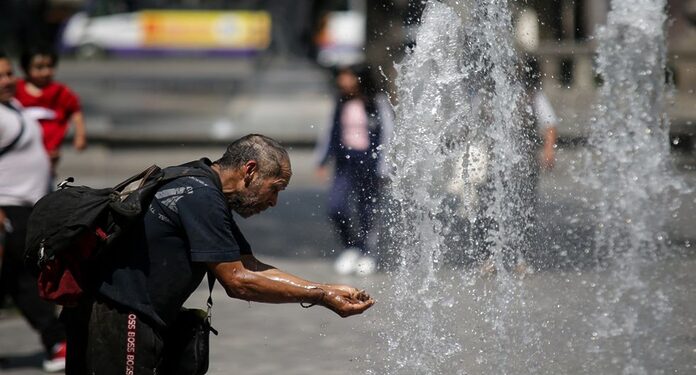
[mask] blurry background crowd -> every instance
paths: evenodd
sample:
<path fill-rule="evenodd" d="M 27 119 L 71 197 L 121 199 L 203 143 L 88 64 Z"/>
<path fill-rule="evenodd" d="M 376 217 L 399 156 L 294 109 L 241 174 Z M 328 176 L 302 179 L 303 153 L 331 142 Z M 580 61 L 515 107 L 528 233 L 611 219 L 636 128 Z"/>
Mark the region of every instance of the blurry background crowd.
<path fill-rule="evenodd" d="M 327 123 L 332 101 L 331 78 L 326 68 L 365 62 L 381 89 L 393 92 L 395 62 L 414 41 L 414 28 L 418 23 L 425 2 L 412 0 L 376 1 L 357 0 L 335 1 L 302 0 L 294 2 L 251 0 L 11 0 L 0 3 L 0 44 L 8 52 L 18 54 L 24 47 L 39 42 L 55 46 L 65 57 L 57 76 L 81 95 L 92 142 L 127 143 L 134 141 L 204 143 L 219 141 L 265 126 L 282 129 L 284 141 L 305 145 L 312 144 L 320 127 Z M 594 72 L 595 31 L 605 23 L 610 2 L 603 0 L 536 0 L 513 1 L 515 30 L 519 50 L 540 58 L 544 89 L 560 117 L 558 127 L 561 141 L 583 139 L 591 112 L 590 107 L 601 79 Z M 668 5 L 668 80 L 676 87 L 670 112 L 675 146 L 690 151 L 694 147 L 693 130 L 696 77 L 696 3 L 692 0 L 669 0 Z M 464 9 L 467 1 L 459 1 Z"/>

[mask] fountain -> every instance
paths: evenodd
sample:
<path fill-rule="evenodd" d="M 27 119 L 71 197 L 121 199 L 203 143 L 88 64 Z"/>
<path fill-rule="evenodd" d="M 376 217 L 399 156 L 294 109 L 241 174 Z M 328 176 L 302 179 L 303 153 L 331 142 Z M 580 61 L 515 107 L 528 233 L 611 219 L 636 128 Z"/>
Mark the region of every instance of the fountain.
<path fill-rule="evenodd" d="M 669 198 L 687 189 L 673 171 L 669 157 L 669 123 L 665 113 L 668 88 L 665 82 L 666 43 L 665 36 L 665 0 L 631 0 L 627 1 L 613 1 L 607 24 L 598 31 L 598 72 L 604 80 L 595 109 L 596 116 L 591 125 L 590 149 L 583 177 L 600 196 L 597 206 L 599 227 L 594 257 L 609 276 L 608 283 L 597 290 L 598 310 L 595 314 L 596 330 L 592 333 L 597 337 L 591 350 L 606 360 L 622 361 L 624 374 L 659 373 L 658 368 L 646 367 L 645 363 L 670 363 L 669 352 L 662 348 L 669 345 L 669 338 L 656 335 L 650 327 L 669 318 L 671 307 L 665 289 L 650 287 L 650 278 L 654 276 L 654 264 L 666 255 L 667 237 L 664 228 L 666 219 L 680 201 Z M 622 345 L 604 345 L 618 338 Z"/>
<path fill-rule="evenodd" d="M 670 314 L 669 293 L 653 282 L 667 272 L 654 265 L 665 251 L 666 235 L 661 228 L 672 207 L 665 192 L 666 180 L 673 193 L 685 189 L 669 171 L 668 123 L 664 115 L 665 90 L 664 77 L 664 0 L 615 1 L 606 27 L 599 32 L 598 67 L 606 83 L 601 88 L 585 163 L 576 177 L 599 199 L 589 206 L 598 229 L 594 243 L 589 241 L 586 250 L 594 267 L 523 279 L 510 272 L 527 251 L 551 251 L 531 248 L 530 235 L 538 234 L 529 212 L 535 208 L 528 200 L 530 188 L 528 159 L 533 147 L 524 135 L 528 119 L 523 88 L 518 78 L 518 56 L 513 44 L 511 12 L 507 0 L 474 0 L 466 4 L 429 2 L 413 48 L 397 66 L 398 103 L 396 132 L 389 152 L 392 178 L 385 218 L 395 265 L 391 274 L 388 304 L 391 315 L 383 327 L 386 357 L 384 372 L 391 374 L 657 373 L 670 356 L 663 336 L 650 336 L 649 327 Z M 486 258 L 497 266 L 495 277 L 481 277 L 476 266 Z M 452 258 L 470 267 L 451 266 Z M 549 282 L 557 297 L 549 295 Z"/>

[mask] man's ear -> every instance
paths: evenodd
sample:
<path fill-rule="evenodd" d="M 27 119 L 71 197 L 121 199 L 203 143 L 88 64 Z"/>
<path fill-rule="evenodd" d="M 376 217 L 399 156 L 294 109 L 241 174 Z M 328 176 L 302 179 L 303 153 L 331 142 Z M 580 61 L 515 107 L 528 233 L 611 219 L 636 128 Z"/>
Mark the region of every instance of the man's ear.
<path fill-rule="evenodd" d="M 258 164 L 255 160 L 251 160 L 244 164 L 244 178 L 245 186 L 249 186 L 257 172 L 258 168 Z"/>

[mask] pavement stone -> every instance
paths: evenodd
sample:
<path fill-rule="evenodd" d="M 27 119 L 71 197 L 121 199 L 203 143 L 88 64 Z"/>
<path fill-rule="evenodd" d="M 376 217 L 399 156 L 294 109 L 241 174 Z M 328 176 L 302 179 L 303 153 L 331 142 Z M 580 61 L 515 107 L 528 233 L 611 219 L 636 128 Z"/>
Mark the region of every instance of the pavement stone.
<path fill-rule="evenodd" d="M 432 373 L 451 374 L 500 373 L 500 366 L 510 366 L 520 374 L 621 374 L 624 359 L 611 353 L 623 353 L 626 341 L 620 336 L 609 338 L 599 352 L 592 350 L 597 323 L 591 317 L 596 308 L 598 293 L 615 282 L 610 272 L 573 264 L 548 267 L 514 284 L 523 297 L 526 312 L 517 320 L 513 314 L 508 336 L 502 338 L 509 346 L 498 347 L 489 323 L 495 318 L 490 309 L 502 287 L 511 281 L 504 275 L 491 279 L 478 277 L 478 270 L 457 266 L 445 266 L 436 276 L 437 284 L 453 296 L 431 311 L 425 306 L 403 306 L 404 297 L 394 283 L 399 275 L 393 270 L 366 278 L 334 276 L 331 261 L 337 248 L 324 214 L 326 183 L 314 180 L 312 154 L 308 149 L 292 149 L 294 177 L 278 206 L 263 215 L 239 222 L 262 260 L 310 280 L 345 283 L 365 288 L 377 298 L 378 304 L 362 316 L 342 319 L 319 307 L 303 309 L 297 305 L 269 305 L 228 299 L 220 286 L 216 286 L 213 324 L 221 333 L 212 339 L 210 374 L 310 374 L 419 374 Z M 675 256 L 650 264 L 644 272 L 650 288 L 664 290 L 671 308 L 668 319 L 643 322 L 651 335 L 664 344 L 660 348 L 670 359 L 661 361 L 640 350 L 648 373 L 690 374 L 696 372 L 696 318 L 693 314 L 696 257 L 691 244 L 676 241 L 671 247 Z M 204 156 L 215 158 L 223 151 L 220 147 L 119 148 L 113 150 L 98 145 L 81 155 L 66 149 L 58 176 L 76 176 L 79 183 L 96 186 L 108 186 L 152 164 L 170 165 Z M 543 179 L 541 188 L 557 218 L 557 228 L 561 233 L 575 230 L 572 219 L 592 224 L 592 216 L 583 217 L 584 208 L 578 201 L 579 187 L 569 174 L 581 149 L 559 149 L 557 168 Z M 10 375 L 41 374 L 40 341 L 18 315 L 4 315 L 0 320 L 0 358 L 4 358 L 0 371 Z M 407 320 L 421 313 L 427 318 L 429 311 L 462 348 L 429 371 L 414 367 L 420 352 L 439 341 L 438 336 L 418 337 L 423 334 Z M 685 197 L 671 228 L 673 237 L 693 241 L 696 204 L 693 193 Z M 582 233 L 548 251 L 558 259 L 562 251 L 582 250 L 589 233 Z M 539 353 L 529 352 L 516 323 L 533 327 Z M 205 306 L 206 288 L 203 284 L 187 302 L 187 306 Z M 397 351 L 389 350 L 402 331 L 413 345 Z M 696 171 L 683 169 L 680 173 L 692 187 L 696 181 Z M 639 301 L 647 314 L 655 301 Z M 421 366 L 438 363 L 435 359 L 424 358 Z M 401 368 L 397 360 L 413 359 Z M 525 361 L 534 358 L 533 366 Z M 635 348 L 643 348 L 639 341 Z"/>
<path fill-rule="evenodd" d="M 389 348 L 390 331 L 395 325 L 407 332 L 419 333 L 407 325 L 400 324 L 393 304 L 393 288 L 387 275 L 381 274 L 362 279 L 334 276 L 330 264 L 325 260 L 292 260 L 285 258 L 261 257 L 265 261 L 309 279 L 347 283 L 367 288 L 378 299 L 375 307 L 361 316 L 343 319 L 320 307 L 304 309 L 297 305 L 269 305 L 228 299 L 219 284 L 214 291 L 213 324 L 221 333 L 211 339 L 211 375 L 240 373 L 254 375 L 281 374 L 413 374 L 436 373 L 448 374 L 489 373 L 500 358 L 486 340 L 492 339 L 487 323 L 486 306 L 475 295 L 495 291 L 495 282 L 476 278 L 477 271 L 454 269 L 444 270 L 438 279 L 463 292 L 452 297 L 457 300 L 446 320 L 441 321 L 461 345 L 462 349 L 443 370 L 430 372 L 408 367 L 399 369 Z M 608 275 L 586 270 L 582 272 L 545 272 L 533 275 L 520 282 L 530 312 L 525 318 L 538 329 L 544 362 L 536 363 L 534 373 L 513 355 L 519 374 L 619 374 L 622 363 L 601 362 L 590 349 L 593 327 L 586 322 L 591 313 L 594 289 L 608 281 Z M 670 338 L 667 352 L 673 356 L 672 361 L 663 364 L 647 361 L 651 369 L 664 369 L 665 373 L 688 374 L 696 372 L 696 321 L 691 312 L 696 296 L 691 286 L 696 282 L 696 276 L 691 270 L 696 264 L 696 259 L 692 256 L 683 259 L 668 261 L 660 265 L 673 274 L 669 291 L 673 309 L 670 320 L 662 322 L 653 329 L 653 335 Z M 38 339 L 19 316 L 0 319 L 0 357 L 5 358 L 1 370 L 8 375 L 41 375 Z M 207 292 L 205 286 L 201 286 L 185 304 L 191 307 L 204 307 Z M 466 275 L 473 281 L 462 285 L 448 280 L 464 280 Z M 621 351 L 620 343 L 609 344 L 612 349 Z M 521 347 L 510 351 L 525 353 L 525 348 Z M 425 306 L 411 306 L 415 310 L 425 310 Z M 408 316 L 414 312 L 400 311 Z"/>

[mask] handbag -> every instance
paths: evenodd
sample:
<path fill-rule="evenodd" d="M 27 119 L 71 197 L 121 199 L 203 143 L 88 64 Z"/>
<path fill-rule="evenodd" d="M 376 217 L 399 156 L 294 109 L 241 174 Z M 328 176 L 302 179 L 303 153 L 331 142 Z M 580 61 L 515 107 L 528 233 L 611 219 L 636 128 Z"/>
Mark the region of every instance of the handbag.
<path fill-rule="evenodd" d="M 182 308 L 178 314 L 176 319 L 168 331 L 164 341 L 164 356 L 162 368 L 162 374 L 187 375 L 201 375 L 206 373 L 209 367 L 209 333 L 219 334 L 211 325 L 212 291 L 215 279 L 208 270 L 209 297 L 207 303 L 207 310 Z"/>

